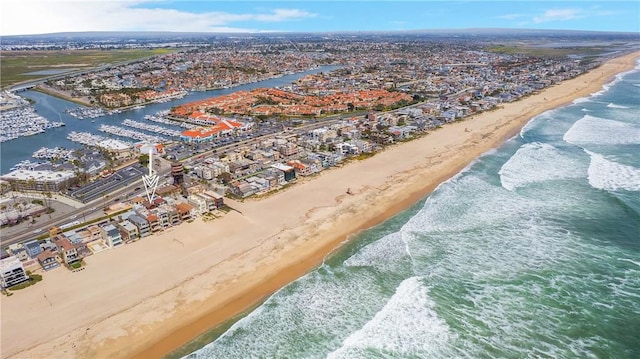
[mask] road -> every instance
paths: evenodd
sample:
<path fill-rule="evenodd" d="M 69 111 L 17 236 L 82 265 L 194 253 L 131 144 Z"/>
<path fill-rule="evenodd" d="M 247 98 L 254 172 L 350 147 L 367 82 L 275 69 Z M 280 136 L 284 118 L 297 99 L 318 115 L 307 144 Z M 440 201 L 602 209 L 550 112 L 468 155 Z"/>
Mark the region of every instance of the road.
<path fill-rule="evenodd" d="M 59 226 L 82 218 L 95 212 L 94 207 L 103 208 L 107 204 L 119 201 L 137 187 L 143 187 L 142 176 L 139 179 L 131 181 L 131 178 L 124 182 L 125 186 L 108 194 L 108 202 L 106 196 L 102 196 L 103 191 L 98 193 L 88 184 L 88 199 L 91 198 L 84 207 L 76 209 L 63 218 L 55 218 L 39 224 L 40 230 L 34 233 L 33 229 L 29 229 L 18 232 L 10 239 L 2 240 L 2 247 L 4 248 L 12 244 L 21 242 L 33 239 L 45 233 L 53 226 Z M 197 165 L 200 160 L 213 154 L 247 145 L 253 145 L 267 139 L 282 135 L 293 134 L 298 135 L 311 130 L 334 124 L 342 120 L 345 115 L 337 115 L 319 120 L 315 120 L 307 124 L 293 128 L 284 132 L 278 132 L 257 137 L 221 146 L 215 148 L 201 153 L 197 153 L 180 161 L 191 166 Z M 359 116 L 364 116 L 367 112 L 360 112 L 349 114 L 348 117 Z M 165 169 L 158 172 L 161 177 L 169 173 L 171 169 Z"/>

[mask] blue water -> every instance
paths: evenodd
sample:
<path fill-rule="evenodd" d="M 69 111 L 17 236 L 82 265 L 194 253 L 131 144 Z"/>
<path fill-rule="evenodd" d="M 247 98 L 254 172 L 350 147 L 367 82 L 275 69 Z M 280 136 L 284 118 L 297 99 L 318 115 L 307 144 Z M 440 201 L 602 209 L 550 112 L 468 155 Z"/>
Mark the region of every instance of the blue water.
<path fill-rule="evenodd" d="M 640 358 L 640 134 L 640 70 L 622 75 L 598 93 L 568 106 L 538 115 L 515 137 L 496 150 L 487 153 L 411 209 L 356 237 L 344 250 L 313 271 L 277 292 L 211 343 L 188 356 L 194 358 Z"/>
<path fill-rule="evenodd" d="M 37 113 L 51 121 L 62 121 L 67 126 L 49 130 L 44 133 L 32 136 L 18 138 L 1 144 L 0 159 L 0 173 L 5 174 L 17 163 L 24 160 L 35 160 L 31 157 L 34 152 L 42 147 L 61 147 L 69 149 L 79 148 L 83 146 L 66 139 L 67 134 L 73 131 L 80 132 L 88 132 L 105 136 L 109 135 L 97 130 L 102 124 L 122 126 L 122 120 L 130 119 L 170 128 L 172 127 L 144 120 L 145 115 L 154 113 L 185 103 L 228 94 L 238 91 L 246 91 L 263 87 L 274 87 L 286 85 L 306 75 L 322 72 L 328 72 L 341 67 L 331 65 L 295 74 L 287 75 L 281 77 L 238 86 L 230 88 L 200 92 L 192 92 L 183 98 L 164 103 L 149 104 L 142 109 L 131 110 L 116 114 L 96 118 L 94 123 L 91 119 L 78 119 L 65 112 L 78 106 L 77 104 L 54 97 L 35 91 L 19 92 L 21 96 L 34 100 Z M 135 140 L 126 137 L 121 138 L 115 137 L 130 142 Z"/>

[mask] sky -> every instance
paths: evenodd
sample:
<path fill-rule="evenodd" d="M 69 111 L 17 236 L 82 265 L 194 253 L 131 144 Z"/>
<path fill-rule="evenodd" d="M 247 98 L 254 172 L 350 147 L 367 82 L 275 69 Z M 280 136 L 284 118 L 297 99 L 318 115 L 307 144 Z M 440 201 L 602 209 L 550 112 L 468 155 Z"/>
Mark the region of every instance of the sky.
<path fill-rule="evenodd" d="M 148 31 L 253 33 L 266 32 L 329 32 L 352 31 L 392 31 L 436 29 L 497 28 L 640 32 L 640 1 L 478 1 L 391 1 L 361 0 L 341 1 L 335 0 L 313 1 L 232 1 L 130 0 L 1 0 L 0 5 L 0 36 L 85 31 Z"/>

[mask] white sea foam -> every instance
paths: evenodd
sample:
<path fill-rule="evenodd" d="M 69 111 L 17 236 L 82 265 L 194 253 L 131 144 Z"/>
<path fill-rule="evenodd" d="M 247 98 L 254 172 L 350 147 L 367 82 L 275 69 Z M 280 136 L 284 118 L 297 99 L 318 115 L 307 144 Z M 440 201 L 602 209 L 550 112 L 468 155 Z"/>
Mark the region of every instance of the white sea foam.
<path fill-rule="evenodd" d="M 591 99 L 587 97 L 583 97 L 579 98 L 575 98 L 577 99 L 573 100 L 573 104 L 585 103 L 586 102 L 591 102 Z"/>
<path fill-rule="evenodd" d="M 627 109 L 630 107 L 627 106 L 619 105 L 612 103 L 610 103 L 606 106 L 609 108 Z"/>
<path fill-rule="evenodd" d="M 330 353 L 326 358 L 362 358 L 377 351 L 395 357 L 444 357 L 448 344 L 457 337 L 451 333 L 448 326 L 444 320 L 440 318 L 435 310 L 435 303 L 429 296 L 429 290 L 423 285 L 418 277 L 412 277 L 403 281 L 385 306 L 368 322 L 359 330 L 347 337 L 340 348 Z"/>
<path fill-rule="evenodd" d="M 511 191 L 531 183 L 570 178 L 579 178 L 585 176 L 587 168 L 575 159 L 561 153 L 558 149 L 551 145 L 544 143 L 527 143 L 522 146 L 502 167 L 499 172 L 501 183 L 504 188 Z"/>
<path fill-rule="evenodd" d="M 374 267 L 380 270 L 387 271 L 392 270 L 403 264 L 403 259 L 409 258 L 405 243 L 402 238 L 403 231 L 390 234 L 374 242 L 369 244 L 361 249 L 345 261 L 344 265 L 348 267 Z"/>
<path fill-rule="evenodd" d="M 613 191 L 617 190 L 640 191 L 640 169 L 630 166 L 621 164 L 608 160 L 602 155 L 585 150 L 591 158 L 588 170 L 588 175 L 589 183 L 592 187 L 600 189 Z"/>
<path fill-rule="evenodd" d="M 496 225 L 511 221 L 512 217 L 529 216 L 536 210 L 529 201 L 523 198 L 511 196 L 509 192 L 488 182 L 484 179 L 474 175 L 459 176 L 451 185 L 443 186 L 430 195 L 421 211 L 403 226 L 403 230 L 412 231 L 416 233 L 462 231 Z M 490 203 L 485 202 L 487 198 L 493 198 Z"/>
<path fill-rule="evenodd" d="M 563 140 L 571 144 L 582 145 L 610 145 L 633 144 L 640 144 L 640 126 L 624 122 L 617 121 L 586 115 L 572 125 L 572 127 L 563 135 Z"/>
<path fill-rule="evenodd" d="M 321 268 L 297 280 L 272 296 L 248 316 L 237 322 L 218 339 L 196 352 L 196 358 L 241 358 L 254 357 L 267 358 L 320 356 L 337 347 L 351 333 L 359 329 L 384 306 L 388 299 L 380 293 L 379 286 L 376 282 L 377 278 L 369 272 L 361 271 L 347 275 L 343 269 L 338 269 L 338 275 Z M 302 349 L 298 340 L 306 335 L 310 335 L 319 340 L 307 343 Z"/>

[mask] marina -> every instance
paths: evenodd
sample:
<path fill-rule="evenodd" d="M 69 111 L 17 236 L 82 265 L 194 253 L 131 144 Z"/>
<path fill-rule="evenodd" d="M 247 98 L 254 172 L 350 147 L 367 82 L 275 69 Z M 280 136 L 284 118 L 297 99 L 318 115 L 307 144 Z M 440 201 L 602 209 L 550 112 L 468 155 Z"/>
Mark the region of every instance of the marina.
<path fill-rule="evenodd" d="M 103 136 L 97 135 L 87 132 L 77 132 L 73 131 L 67 135 L 67 139 L 73 142 L 88 146 L 103 147 L 102 143 L 110 139 Z M 118 140 L 110 140 L 110 142 L 116 142 L 120 145 L 131 147 L 134 143 L 125 141 Z"/>
<path fill-rule="evenodd" d="M 25 160 L 21 161 L 10 168 L 10 172 L 12 172 L 18 170 L 33 170 L 38 166 L 43 164 L 39 162 L 35 162 L 27 159 L 28 160 Z"/>
<path fill-rule="evenodd" d="M 156 125 L 152 125 L 141 122 L 136 121 L 129 119 L 127 119 L 122 122 L 123 125 L 130 127 L 147 131 L 151 132 L 160 133 L 160 134 L 172 137 L 180 137 L 181 132 Z"/>
<path fill-rule="evenodd" d="M 22 137 L 30 136 L 42 133 L 49 129 L 65 126 L 65 123 L 61 121 L 54 122 L 50 121 L 36 113 L 34 108 L 29 106 L 2 112 L 0 115 L 0 143 Z"/>
<path fill-rule="evenodd" d="M 150 121 L 167 125 L 178 126 L 189 129 L 201 127 L 196 125 L 185 122 L 180 122 L 169 119 L 165 117 L 169 114 L 169 110 L 164 110 L 152 115 L 145 115 L 143 119 Z"/>
<path fill-rule="evenodd" d="M 78 119 L 83 119 L 92 118 L 92 119 L 104 116 L 108 113 L 104 109 L 97 107 L 77 107 L 72 109 L 65 111 L 70 115 Z"/>
<path fill-rule="evenodd" d="M 66 160 L 70 160 L 74 159 L 73 150 L 69 150 L 64 148 L 58 147 L 52 148 L 42 147 L 33 153 L 32 157 L 38 159 L 57 160 L 62 159 Z"/>
<path fill-rule="evenodd" d="M 169 140 L 165 137 L 151 135 L 117 126 L 111 125 L 100 125 L 99 131 L 122 137 L 126 137 L 134 139 L 141 141 L 152 142 L 166 142 Z"/>
<path fill-rule="evenodd" d="M 39 115 L 47 119 L 55 119 L 67 125 L 63 127 L 49 129 L 44 132 L 35 133 L 35 137 L 15 137 L 7 138 L 2 144 L 0 167 L 0 173 L 7 173 L 15 164 L 26 159 L 30 159 L 33 153 L 43 146 L 51 148 L 60 147 L 71 149 L 79 148 L 83 145 L 95 145 L 95 139 L 86 136 L 78 136 L 77 133 L 96 134 L 100 133 L 99 128 L 102 124 L 112 125 L 122 123 L 126 118 L 138 121 L 146 120 L 158 123 L 186 128 L 199 127 L 189 124 L 183 124 L 163 118 L 172 107 L 185 103 L 233 93 L 237 91 L 244 91 L 262 87 L 275 87 L 288 84 L 306 75 L 326 71 L 331 71 L 336 66 L 324 66 L 317 69 L 232 87 L 201 92 L 189 92 L 183 97 L 173 97 L 171 101 L 164 103 L 148 103 L 146 106 L 128 110 L 112 110 L 106 111 L 105 115 L 85 121 L 79 121 L 66 111 L 78 107 L 75 103 L 39 92 L 30 90 L 20 92 L 19 96 L 35 102 L 32 106 Z M 106 139 L 106 137 L 98 135 L 99 138 Z M 6 114 L 3 110 L 2 115 Z"/>

